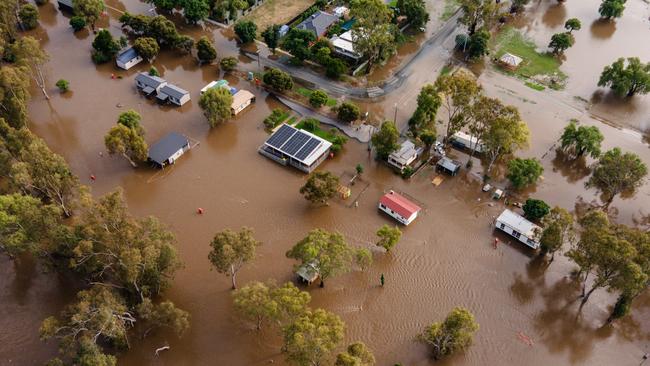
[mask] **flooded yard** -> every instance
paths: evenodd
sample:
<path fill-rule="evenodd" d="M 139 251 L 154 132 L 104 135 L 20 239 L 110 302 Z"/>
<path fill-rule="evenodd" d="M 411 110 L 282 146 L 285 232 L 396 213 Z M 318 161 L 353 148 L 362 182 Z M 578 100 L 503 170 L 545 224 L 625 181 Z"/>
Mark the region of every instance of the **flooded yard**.
<path fill-rule="evenodd" d="M 480 326 L 471 349 L 436 365 L 637 365 L 650 345 L 650 297 L 647 293 L 636 302 L 631 316 L 612 327 L 602 327 L 614 296 L 600 290 L 576 317 L 578 286 L 569 277 L 573 265 L 559 255 L 548 269 L 527 248 L 493 231 L 490 222 L 504 209 L 501 202 L 493 202 L 470 173 L 446 178 L 438 188 L 430 184 L 435 172 L 429 167 L 407 182 L 370 157 L 366 145 L 350 140 L 340 155 L 323 163 L 322 168 L 341 176 L 361 162 L 369 187 L 360 195 L 358 207 L 333 201 L 329 207 L 311 207 L 298 192 L 307 176 L 262 157 L 256 150 L 268 136 L 261 122 L 279 103 L 265 92 L 237 75 L 225 75 L 231 86 L 252 91 L 256 96 L 256 104 L 229 122 L 210 130 L 198 105 L 199 91 L 204 85 L 223 76 L 217 66 L 199 66 L 194 59 L 165 50 L 154 62 L 162 77 L 191 92 L 192 100 L 182 107 L 161 106 L 137 93 L 133 77 L 151 66 L 143 62 L 127 72 L 116 69 L 112 63 L 95 67 L 90 58 L 92 34 L 73 35 L 66 17 L 49 4 L 41 8 L 41 27 L 34 31 L 51 57 L 47 70 L 52 98 L 47 102 L 35 87 L 30 107 L 31 128 L 68 161 L 72 169 L 96 196 L 122 186 L 132 214 L 157 216 L 177 235 L 179 254 L 184 263 L 166 296 L 191 314 L 191 329 L 181 339 L 161 331 L 144 340 L 132 340 L 132 349 L 119 356 L 119 365 L 248 365 L 285 364 L 279 335 L 267 330 L 259 333 L 244 328 L 233 315 L 229 278 L 211 270 L 207 256 L 212 235 L 224 229 L 250 226 L 262 244 L 254 261 L 238 274 L 238 283 L 272 278 L 279 282 L 293 281 L 292 263 L 284 253 L 314 228 L 340 231 L 352 244 L 373 250 L 374 264 L 365 272 L 354 272 L 329 280 L 325 288 L 310 287 L 311 306 L 324 308 L 340 315 L 347 325 L 346 342 L 361 340 L 373 350 L 379 365 L 433 365 L 427 348 L 415 339 L 425 326 L 444 317 L 454 306 L 463 305 L 474 313 Z M 563 26 L 565 17 L 581 17 L 584 25 L 561 68 L 570 76 L 565 92 L 540 93 L 524 86 L 522 82 L 488 69 L 479 78 L 487 93 L 519 108 L 531 131 L 531 147 L 519 155 L 540 158 L 545 169 L 543 181 L 526 193 L 573 211 L 577 200 L 586 204 L 598 199 L 593 191 L 584 191 L 584 166 L 568 166 L 556 158 L 554 145 L 570 118 L 598 126 L 605 136 L 604 150 L 616 146 L 634 152 L 650 165 L 650 150 L 641 133 L 602 123 L 599 118 L 642 130 L 649 122 L 649 97 L 639 97 L 622 107 L 608 104 L 606 94 L 597 99 L 595 82 L 603 66 L 622 56 L 638 56 L 650 62 L 650 48 L 632 44 L 631 39 L 648 39 L 648 5 L 638 0 L 628 0 L 626 12 L 609 35 L 597 23 L 597 1 L 565 1 L 563 10 L 555 9 L 555 1 L 536 2 L 522 30 L 540 45 Z M 17 265 L 0 257 L 0 365 L 38 365 L 56 354 L 56 345 L 38 341 L 38 327 L 45 317 L 58 311 L 75 296 L 69 281 L 28 262 Z M 115 124 L 119 114 L 129 108 L 141 113 L 149 146 L 169 132 L 179 132 L 201 143 L 168 169 L 160 171 L 144 167 L 133 170 L 125 159 L 106 155 L 102 136 Z M 375 230 L 392 220 L 376 210 L 378 197 L 393 188 L 421 201 L 424 211 L 414 223 L 404 228 L 401 242 L 390 255 L 375 249 Z M 421 69 L 401 89 L 380 101 L 362 106 L 378 118 L 392 118 L 394 108 L 399 108 L 398 119 L 403 126 L 415 106 L 415 93 L 428 78 L 435 80 L 437 69 L 431 64 Z M 634 198 L 615 199 L 612 212 L 620 223 L 632 224 L 650 213 L 650 185 L 644 185 Z M 220 57 L 239 55 L 231 32 L 217 28 L 183 27 L 182 32 L 196 38 L 205 34 L 212 38 Z M 147 13 L 149 6 L 134 0 L 125 3 L 109 1 L 111 8 Z M 119 35 L 118 11 L 110 10 L 104 26 Z M 52 85 L 61 77 L 70 81 L 72 91 L 61 96 Z M 255 71 L 257 64 L 240 56 L 241 67 Z M 172 349 L 155 357 L 154 350 L 166 344 Z M 574 95 L 595 103 L 588 110 Z M 492 245 L 494 234 L 504 243 L 495 250 Z M 378 285 L 381 274 L 387 279 L 383 288 Z M 195 214 L 200 206 L 205 214 Z"/>

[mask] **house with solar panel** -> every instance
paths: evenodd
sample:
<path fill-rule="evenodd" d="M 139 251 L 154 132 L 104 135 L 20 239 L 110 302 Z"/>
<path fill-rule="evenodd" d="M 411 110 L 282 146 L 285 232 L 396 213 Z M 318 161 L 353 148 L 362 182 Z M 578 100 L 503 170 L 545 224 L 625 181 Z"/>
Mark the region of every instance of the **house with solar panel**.
<path fill-rule="evenodd" d="M 273 133 L 259 149 L 259 153 L 282 165 L 289 165 L 307 173 L 311 172 L 327 158 L 332 144 L 329 142 L 307 131 L 301 130 L 287 124 L 283 124 Z"/>
<path fill-rule="evenodd" d="M 408 225 L 417 218 L 418 214 L 421 209 L 418 205 L 414 203 L 405 197 L 391 190 L 380 199 L 378 206 L 379 210 L 385 212 L 399 222 L 405 225 Z"/>

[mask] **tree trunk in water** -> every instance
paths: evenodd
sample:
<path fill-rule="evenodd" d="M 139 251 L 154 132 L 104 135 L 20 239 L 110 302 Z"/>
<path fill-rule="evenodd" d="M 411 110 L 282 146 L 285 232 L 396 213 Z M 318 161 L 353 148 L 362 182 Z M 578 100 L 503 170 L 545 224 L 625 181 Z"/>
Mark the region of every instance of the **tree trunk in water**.
<path fill-rule="evenodd" d="M 133 168 L 137 168 L 137 164 L 125 153 L 122 153 L 123 157 L 127 159 L 132 166 Z"/>
<path fill-rule="evenodd" d="M 585 275 L 583 282 L 582 291 L 581 297 L 585 298 L 586 284 L 586 283 L 589 273 L 588 271 Z"/>
<path fill-rule="evenodd" d="M 319 287 L 324 288 L 324 281 L 321 279 Z"/>
<path fill-rule="evenodd" d="M 580 312 L 585 304 L 588 300 L 592 293 L 598 288 L 597 285 L 594 285 L 584 297 L 582 298 L 581 303 L 579 308 L 579 312 Z"/>
<path fill-rule="evenodd" d="M 232 288 L 233 290 L 236 289 L 236 271 L 234 270 L 234 266 L 231 266 L 231 276 Z"/>

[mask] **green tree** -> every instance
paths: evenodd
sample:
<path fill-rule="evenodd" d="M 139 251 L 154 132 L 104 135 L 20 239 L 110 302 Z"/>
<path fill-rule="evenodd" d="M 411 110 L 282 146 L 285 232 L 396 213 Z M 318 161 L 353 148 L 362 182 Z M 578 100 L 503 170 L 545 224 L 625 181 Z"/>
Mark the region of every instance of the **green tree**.
<path fill-rule="evenodd" d="M 569 32 L 570 33 L 575 30 L 580 30 L 581 28 L 581 23 L 579 19 L 575 18 L 570 18 L 565 22 L 564 26 Z"/>
<path fill-rule="evenodd" d="M 110 61 L 120 49 L 120 45 L 115 41 L 109 31 L 105 29 L 101 29 L 97 34 L 92 44 L 93 47 L 92 58 L 95 63 L 104 63 Z"/>
<path fill-rule="evenodd" d="M 321 309 L 307 311 L 293 322 L 283 328 L 283 345 L 282 350 L 287 356 L 287 360 L 292 363 L 300 366 L 319 365 L 325 364 L 331 357 L 332 352 L 338 347 L 343 340 L 345 332 L 345 324 L 337 315 Z"/>
<path fill-rule="evenodd" d="M 326 76 L 336 80 L 340 79 L 342 75 L 348 72 L 348 68 L 346 64 L 343 60 L 331 56 L 325 65 L 326 71 Z"/>
<path fill-rule="evenodd" d="M 359 107 L 355 104 L 351 102 L 343 102 L 337 108 L 337 118 L 343 122 L 350 123 L 356 120 L 360 117 L 360 112 Z"/>
<path fill-rule="evenodd" d="M 156 7 L 157 8 L 165 12 L 170 12 L 178 6 L 182 5 L 182 2 L 178 0 L 150 0 Z"/>
<path fill-rule="evenodd" d="M 625 65 L 626 61 L 624 58 L 620 58 L 611 65 L 605 67 L 598 82 L 598 86 L 605 86 L 610 87 L 617 96 L 626 96 L 631 97 L 638 93 L 643 94 L 650 92 L 650 63 L 644 64 L 637 57 L 627 58 L 627 65 Z"/>
<path fill-rule="evenodd" d="M 155 66 L 151 66 L 148 73 L 149 75 L 154 76 L 160 77 L 160 74 Z"/>
<path fill-rule="evenodd" d="M 435 119 L 439 108 L 442 102 L 440 94 L 435 86 L 431 84 L 427 84 L 422 87 L 417 98 L 417 106 L 415 111 L 409 122 L 409 127 L 414 136 L 419 136 L 424 130 L 435 131 Z"/>
<path fill-rule="evenodd" d="M 445 141 L 449 141 L 452 135 L 457 132 L 469 122 L 471 115 L 471 108 L 482 93 L 482 90 L 472 75 L 466 72 L 460 71 L 450 75 L 444 75 L 438 78 L 435 85 L 438 92 L 441 96 L 441 105 L 447 112 L 447 121 L 446 126 Z"/>
<path fill-rule="evenodd" d="M 144 129 L 140 126 L 141 118 L 139 113 L 132 109 L 125 111 L 118 116 L 117 124 L 136 130 L 139 134 L 144 135 Z"/>
<path fill-rule="evenodd" d="M 233 57 L 225 57 L 220 60 L 220 68 L 226 72 L 230 72 L 236 69 L 238 62 L 239 62 L 237 58 Z"/>
<path fill-rule="evenodd" d="M 216 50 L 210 41 L 206 36 L 202 36 L 196 44 L 197 56 L 200 63 L 210 63 L 217 58 L 217 52 Z"/>
<path fill-rule="evenodd" d="M 195 44 L 194 39 L 189 36 L 185 35 L 179 35 L 173 39 L 172 44 L 171 44 L 173 48 L 182 54 L 190 54 Z"/>
<path fill-rule="evenodd" d="M 300 193 L 304 195 L 305 199 L 316 204 L 327 204 L 328 200 L 332 198 L 336 194 L 339 183 L 339 178 L 330 172 L 326 171 L 315 171 L 309 175 L 305 185 L 300 188 Z"/>
<path fill-rule="evenodd" d="M 21 23 L 25 29 L 30 30 L 35 28 L 38 26 L 39 12 L 37 7 L 32 4 L 29 3 L 21 5 L 18 15 Z"/>
<path fill-rule="evenodd" d="M 350 271 L 354 260 L 355 250 L 347 244 L 341 233 L 331 233 L 321 229 L 314 229 L 304 238 L 286 252 L 286 257 L 301 261 L 300 265 L 313 264 L 316 266 L 321 280 L 321 288 L 328 278 Z"/>
<path fill-rule="evenodd" d="M 437 134 L 435 129 L 425 129 L 420 132 L 418 137 L 422 143 L 424 143 L 425 147 L 425 151 L 430 151 L 431 148 L 436 141 L 437 139 Z"/>
<path fill-rule="evenodd" d="M 238 233 L 228 229 L 216 234 L 211 243 L 211 249 L 208 258 L 216 270 L 231 277 L 232 289 L 236 289 L 236 276 L 238 272 L 243 266 L 254 258 L 256 249 L 262 244 L 253 237 L 253 232 L 250 228 L 242 227 Z"/>
<path fill-rule="evenodd" d="M 570 153 L 577 158 L 581 157 L 586 153 L 593 158 L 599 158 L 601 151 L 601 144 L 604 139 L 604 137 L 597 126 L 577 126 L 575 122 L 571 121 L 565 128 L 560 139 L 562 148 L 565 152 Z"/>
<path fill-rule="evenodd" d="M 234 29 L 237 36 L 238 36 L 242 43 L 249 43 L 254 41 L 256 37 L 257 33 L 257 28 L 256 24 L 252 21 L 240 21 L 235 24 Z"/>
<path fill-rule="evenodd" d="M 316 41 L 316 36 L 312 31 L 295 28 L 291 28 L 284 38 L 282 45 L 282 47 L 298 60 L 301 62 L 311 57 L 311 53 L 309 47 L 312 42 Z"/>
<path fill-rule="evenodd" d="M 371 351 L 364 343 L 360 342 L 356 342 L 348 346 L 346 351 L 338 354 L 334 366 L 371 366 L 375 365 L 375 358 Z"/>
<path fill-rule="evenodd" d="M 133 47 L 140 56 L 146 60 L 151 63 L 155 58 L 158 54 L 160 50 L 159 46 L 157 42 L 154 38 L 148 37 L 142 37 L 137 39 L 134 43 Z"/>
<path fill-rule="evenodd" d="M 386 160 L 390 154 L 400 148 L 400 144 L 398 143 L 399 137 L 399 133 L 394 122 L 386 121 L 382 123 L 379 131 L 372 135 L 371 142 L 376 151 L 377 157 L 383 160 Z"/>
<path fill-rule="evenodd" d="M 383 248 L 387 251 L 385 252 L 390 252 L 400 240 L 402 233 L 400 229 L 396 226 L 392 227 L 386 224 L 385 224 L 375 233 L 379 238 L 376 245 Z"/>
<path fill-rule="evenodd" d="M 556 206 L 543 218 L 542 223 L 543 228 L 540 240 L 542 255 L 551 255 L 551 263 L 554 259 L 554 256 L 557 251 L 560 250 L 565 243 L 573 243 L 576 237 L 573 216 L 566 210 Z"/>
<path fill-rule="evenodd" d="M 489 53 L 489 48 L 490 34 L 488 30 L 483 28 L 469 36 L 467 44 L 467 55 L 470 60 L 477 60 L 482 58 Z"/>
<path fill-rule="evenodd" d="M 263 78 L 264 83 L 279 92 L 285 91 L 293 88 L 293 81 L 290 75 L 278 69 L 272 68 L 264 73 Z"/>
<path fill-rule="evenodd" d="M 535 221 L 541 219 L 547 215 L 550 211 L 550 207 L 547 203 L 542 200 L 528 198 L 522 208 L 527 219 Z"/>
<path fill-rule="evenodd" d="M 326 104 L 329 98 L 326 92 L 325 92 L 321 90 L 315 90 L 310 94 L 309 99 L 309 103 L 315 108 L 319 108 Z"/>
<path fill-rule="evenodd" d="M 601 4 L 599 7 L 599 12 L 601 17 L 609 19 L 621 17 L 623 13 L 625 8 L 625 4 L 626 0 L 602 0 Z"/>
<path fill-rule="evenodd" d="M 462 10 L 462 15 L 459 19 L 459 23 L 467 26 L 469 35 L 473 35 L 476 31 L 476 30 L 484 27 L 489 29 L 492 25 L 497 17 L 498 11 L 498 4 L 491 0 L 459 0 L 460 6 Z"/>
<path fill-rule="evenodd" d="M 353 38 L 355 39 L 355 50 L 366 57 L 367 61 L 367 71 L 370 72 L 376 63 L 385 61 L 396 52 L 396 42 L 395 40 L 396 26 L 390 22 L 394 14 L 382 0 L 359 0 L 351 3 L 350 16 L 357 20 L 352 29 Z"/>
<path fill-rule="evenodd" d="M 540 177 L 544 170 L 540 162 L 536 158 L 528 159 L 514 158 L 508 164 L 508 170 L 507 177 L 516 189 L 520 189 L 535 183 Z"/>
<path fill-rule="evenodd" d="M 86 21 L 84 17 L 80 16 L 72 16 L 69 21 L 69 25 L 73 28 L 74 32 L 80 31 L 86 27 Z"/>
<path fill-rule="evenodd" d="M 513 13 L 515 13 L 523 11 L 525 7 L 530 1 L 531 0 L 513 0 L 511 5 L 510 10 Z"/>
<path fill-rule="evenodd" d="M 174 303 L 168 300 L 155 304 L 149 298 L 145 298 L 136 308 L 138 317 L 147 322 L 143 335 L 144 336 L 148 335 L 153 329 L 162 328 L 170 329 L 179 336 L 189 329 L 190 325 L 190 313 L 176 307 Z"/>
<path fill-rule="evenodd" d="M 405 15 L 413 28 L 418 30 L 426 25 L 430 18 L 423 0 L 398 0 L 397 4 L 397 8 L 400 15 Z"/>
<path fill-rule="evenodd" d="M 5 64 L 0 69 L 0 105 L 3 105 L 0 109 L 0 118 L 6 120 L 9 125 L 13 127 L 18 128 L 25 126 L 27 122 L 27 103 L 30 97 L 29 89 L 31 85 L 29 70 L 25 65 L 13 65 Z"/>
<path fill-rule="evenodd" d="M 57 240 L 64 228 L 61 219 L 61 210 L 56 206 L 44 204 L 34 197 L 18 194 L 0 195 L 0 251 L 12 257 L 27 252 L 39 255 L 51 253 L 54 246 L 58 244 Z"/>
<path fill-rule="evenodd" d="M 98 20 L 105 8 L 104 0 L 73 0 L 72 2 L 74 15 L 83 17 L 86 23 L 90 24 L 93 31 L 95 30 L 95 22 Z"/>
<path fill-rule="evenodd" d="M 39 41 L 29 35 L 16 40 L 11 47 L 11 53 L 14 55 L 16 64 L 25 67 L 24 69 L 27 73 L 31 77 L 41 90 L 46 99 L 50 99 L 46 91 L 46 86 L 44 66 L 49 60 L 49 56 L 45 50 L 42 47 Z"/>
<path fill-rule="evenodd" d="M 266 28 L 261 34 L 264 40 L 267 45 L 272 51 L 274 53 L 279 44 L 279 40 L 280 38 L 279 34 L 280 26 L 276 24 L 273 24 Z"/>
<path fill-rule="evenodd" d="M 608 151 L 602 155 L 586 184 L 586 188 L 595 188 L 602 193 L 607 208 L 616 196 L 622 193 L 634 194 L 637 188 L 642 185 L 648 172 L 646 164 L 635 153 L 623 153 L 618 147 Z"/>
<path fill-rule="evenodd" d="M 137 167 L 137 162 L 141 162 L 146 161 L 148 154 L 148 147 L 143 136 L 138 129 L 130 128 L 120 124 L 111 128 L 104 139 L 105 145 L 110 155 L 111 154 L 119 154 L 129 161 L 129 162 L 134 168 Z"/>
<path fill-rule="evenodd" d="M 529 131 L 527 125 L 522 121 L 518 111 L 516 108 L 509 106 L 503 109 L 499 117 L 490 119 L 490 123 L 481 139 L 485 148 L 485 153 L 489 159 L 489 164 L 486 171 L 489 173 L 495 161 L 506 154 L 510 154 L 517 150 L 527 146 L 529 138 Z"/>
<path fill-rule="evenodd" d="M 198 22 L 207 18 L 210 12 L 210 6 L 207 0 L 181 0 L 180 3 L 183 8 L 183 13 L 185 18 L 189 23 L 194 24 Z"/>
<path fill-rule="evenodd" d="M 561 33 L 557 33 L 553 35 L 549 44 L 548 47 L 552 49 L 554 54 L 558 54 L 562 53 L 567 49 L 571 47 L 574 43 L 574 39 L 570 32 L 562 32 Z"/>
<path fill-rule="evenodd" d="M 228 89 L 224 88 L 211 88 L 202 94 L 199 101 L 199 106 L 201 107 L 210 127 L 215 127 L 230 118 L 232 114 L 231 107 L 233 100 L 232 95 Z"/>
<path fill-rule="evenodd" d="M 265 322 L 273 322 L 279 324 L 284 324 L 292 321 L 306 311 L 311 298 L 308 292 L 301 291 L 289 281 L 280 287 L 271 282 L 265 284 L 257 281 L 254 281 L 233 292 L 233 303 L 235 312 L 243 319 L 254 324 L 259 331 Z"/>
<path fill-rule="evenodd" d="M 427 344 L 432 347 L 433 357 L 437 360 L 468 348 L 471 344 L 474 333 L 479 329 L 479 325 L 475 321 L 473 314 L 466 309 L 461 307 L 455 307 L 447 316 L 443 322 L 437 322 L 425 328 L 424 332 L 420 335 L 420 339 Z"/>
<path fill-rule="evenodd" d="M 63 93 L 67 92 L 69 90 L 70 84 L 67 80 L 63 79 L 60 79 L 56 82 L 55 86 Z"/>

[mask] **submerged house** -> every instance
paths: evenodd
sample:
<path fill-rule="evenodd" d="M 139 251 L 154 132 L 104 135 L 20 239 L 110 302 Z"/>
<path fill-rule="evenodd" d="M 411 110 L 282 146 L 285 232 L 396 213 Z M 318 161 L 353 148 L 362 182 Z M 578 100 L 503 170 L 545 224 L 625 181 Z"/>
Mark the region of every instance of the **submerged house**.
<path fill-rule="evenodd" d="M 218 80 L 212 81 L 200 90 L 200 94 L 204 94 L 209 89 L 222 87 L 227 88 L 231 91 L 232 94 L 234 94 L 233 89 L 235 88 L 231 88 L 227 80 L 221 79 L 222 80 Z"/>
<path fill-rule="evenodd" d="M 540 246 L 539 236 L 540 237 L 542 229 L 538 226 L 512 211 L 505 209 L 496 220 L 495 227 L 506 233 L 533 249 L 538 249 Z"/>
<path fill-rule="evenodd" d="M 183 89 L 172 84 L 167 84 L 161 88 L 157 95 L 157 99 L 161 102 L 166 102 L 168 101 L 179 106 L 183 105 L 190 100 L 190 93 Z"/>
<path fill-rule="evenodd" d="M 400 144 L 400 149 L 391 153 L 388 158 L 387 161 L 390 165 L 401 171 L 402 171 L 417 159 L 421 152 L 421 149 L 416 148 L 412 141 L 406 140 Z"/>
<path fill-rule="evenodd" d="M 320 277 L 319 271 L 315 262 L 309 262 L 311 263 L 306 263 L 300 266 L 296 271 L 297 276 L 299 281 L 307 284 L 311 284 L 315 281 Z"/>
<path fill-rule="evenodd" d="M 258 150 L 259 153 L 282 165 L 290 165 L 304 172 L 309 173 L 312 171 L 326 159 L 333 144 L 307 131 L 297 129 L 287 124 L 283 124 L 272 134 Z"/>
<path fill-rule="evenodd" d="M 454 176 L 459 172 L 461 167 L 459 163 L 447 157 L 443 157 L 437 162 L 436 167 L 438 171 L 442 171 L 452 176 Z"/>
<path fill-rule="evenodd" d="M 231 111 L 233 115 L 237 115 L 239 113 L 247 107 L 252 103 L 255 102 L 255 95 L 249 91 L 243 89 L 236 92 L 233 96 L 233 100 L 231 106 Z"/>
<path fill-rule="evenodd" d="M 174 164 L 177 159 L 190 149 L 190 143 L 187 137 L 174 132 L 171 132 L 149 148 L 148 159 L 162 169 L 167 165 Z"/>
<path fill-rule="evenodd" d="M 167 81 L 161 78 L 156 76 L 150 75 L 146 72 L 140 72 L 135 78 L 136 87 L 140 90 L 147 95 L 157 94 L 163 87 L 167 85 Z"/>
<path fill-rule="evenodd" d="M 312 32 L 316 35 L 316 38 L 319 38 L 325 35 L 330 26 L 339 21 L 339 17 L 335 15 L 318 10 L 313 14 L 296 26 L 295 28 L 303 30 L 308 30 Z"/>
<path fill-rule="evenodd" d="M 116 62 L 117 66 L 125 70 L 129 70 L 132 67 L 143 61 L 143 59 L 137 52 L 133 47 L 129 47 L 117 55 Z"/>
<path fill-rule="evenodd" d="M 418 214 L 422 207 L 420 207 L 403 196 L 391 190 L 390 192 L 381 197 L 378 206 L 379 210 L 385 212 L 399 222 L 405 225 L 408 225 L 417 218 Z"/>

